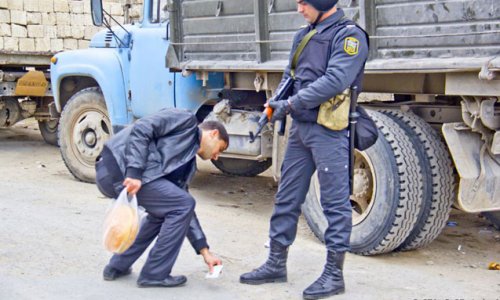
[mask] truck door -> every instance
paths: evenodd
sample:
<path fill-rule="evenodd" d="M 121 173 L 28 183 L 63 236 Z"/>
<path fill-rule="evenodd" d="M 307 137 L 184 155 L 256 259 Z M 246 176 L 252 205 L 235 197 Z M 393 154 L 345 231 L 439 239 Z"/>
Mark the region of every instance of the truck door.
<path fill-rule="evenodd" d="M 131 106 L 134 117 L 139 118 L 157 111 L 163 107 L 174 107 L 174 76 L 165 66 L 165 56 L 168 46 L 167 33 L 166 33 L 168 13 L 166 10 L 167 0 L 144 0 L 144 6 L 143 21 L 139 27 L 135 29 L 132 35 L 130 59 L 130 75 L 129 79 L 130 85 Z"/>

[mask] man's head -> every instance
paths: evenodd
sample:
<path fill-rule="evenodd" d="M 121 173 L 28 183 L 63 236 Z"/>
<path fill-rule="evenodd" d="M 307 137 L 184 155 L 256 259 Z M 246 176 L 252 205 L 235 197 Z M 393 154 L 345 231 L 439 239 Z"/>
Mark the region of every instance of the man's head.
<path fill-rule="evenodd" d="M 202 135 L 201 140 L 200 147 L 197 153 L 203 160 L 214 159 L 212 160 L 217 160 L 220 153 L 221 153 L 227 149 L 229 145 L 229 137 L 227 132 L 224 126 L 220 122 L 214 121 L 205 121 L 198 126 L 202 131 Z"/>
<path fill-rule="evenodd" d="M 312 24 L 316 24 L 327 18 L 329 16 L 336 12 L 337 8 L 336 7 L 338 0 L 296 0 L 297 4 L 297 11 L 305 18 L 308 23 Z"/>

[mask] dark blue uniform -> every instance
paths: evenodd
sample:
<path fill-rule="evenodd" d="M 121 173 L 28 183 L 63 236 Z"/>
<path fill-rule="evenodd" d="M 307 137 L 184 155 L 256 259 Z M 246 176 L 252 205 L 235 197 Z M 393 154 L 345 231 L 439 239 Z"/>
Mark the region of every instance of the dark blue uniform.
<path fill-rule="evenodd" d="M 295 72 L 295 79 L 293 95 L 289 99 L 293 121 L 283 164 L 281 178 L 270 228 L 270 238 L 284 246 L 290 246 L 295 239 L 298 219 L 301 212 L 301 206 L 308 191 L 312 174 L 317 170 L 320 186 L 321 203 L 328 222 L 328 227 L 325 232 L 325 242 L 328 250 L 343 252 L 348 251 L 352 224 L 351 207 L 349 199 L 349 145 L 348 130 L 333 131 L 317 123 L 319 105 L 353 85 L 360 87 L 365 64 L 368 54 L 368 44 L 367 35 L 352 21 L 345 18 L 343 10 L 339 10 L 316 26 L 318 33 L 314 35 L 300 55 Z M 313 27 L 309 26 L 298 32 L 295 36 L 289 64 L 285 71 L 282 83 L 290 76 L 290 64 L 295 50 L 302 39 Z"/>

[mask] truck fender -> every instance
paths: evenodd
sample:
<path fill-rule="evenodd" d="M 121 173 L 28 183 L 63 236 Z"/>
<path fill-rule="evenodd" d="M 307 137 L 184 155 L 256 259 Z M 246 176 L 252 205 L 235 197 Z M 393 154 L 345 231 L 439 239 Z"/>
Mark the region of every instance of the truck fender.
<path fill-rule="evenodd" d="M 126 94 L 126 90 L 121 63 L 119 58 L 114 51 L 105 51 L 105 49 L 84 49 L 80 50 L 59 53 L 55 57 L 56 63 L 52 63 L 51 68 L 51 78 L 52 90 L 57 111 L 61 113 L 63 106 L 61 102 L 61 83 L 64 78 L 71 77 L 86 77 L 91 78 L 97 82 L 104 96 L 111 123 L 114 125 L 124 125 L 129 124 L 132 120 L 132 116 L 128 111 L 128 106 Z"/>

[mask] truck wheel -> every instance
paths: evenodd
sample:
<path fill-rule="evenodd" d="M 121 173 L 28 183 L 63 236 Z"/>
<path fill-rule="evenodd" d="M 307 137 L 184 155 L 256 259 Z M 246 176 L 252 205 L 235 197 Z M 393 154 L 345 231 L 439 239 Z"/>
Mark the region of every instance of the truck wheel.
<path fill-rule="evenodd" d="M 454 179 L 453 175 L 452 162 L 445 146 L 440 137 L 434 129 L 419 117 L 409 112 L 402 112 L 398 110 L 382 110 L 384 114 L 390 117 L 400 125 L 406 132 L 411 139 L 416 150 L 423 170 L 423 191 L 422 208 L 419 213 L 416 223 L 410 234 L 396 250 L 410 250 L 419 248 L 428 245 L 440 234 L 448 219 L 452 204 L 455 198 L 454 191 Z"/>
<path fill-rule="evenodd" d="M 362 152 L 356 151 L 355 161 L 354 190 L 351 199 L 353 210 L 353 225 L 351 237 L 351 251 L 358 254 L 367 255 L 373 255 L 389 252 L 395 249 L 407 238 L 417 219 L 422 191 L 419 182 L 422 176 L 422 171 L 417 159 L 417 155 L 408 136 L 400 126 L 390 118 L 378 112 L 368 111 L 379 129 L 380 137 L 373 146 Z M 303 207 L 304 214 L 308 223 L 315 235 L 323 241 L 323 233 L 327 225 L 319 200 L 319 184 L 316 174 L 311 178 L 311 185 Z"/>
<path fill-rule="evenodd" d="M 494 226 L 496 228 L 499 230 L 500 230 L 500 211 L 495 211 L 497 212 L 482 212 L 482 215 L 488 219 Z"/>
<path fill-rule="evenodd" d="M 224 157 L 220 157 L 217 161 L 212 160 L 212 163 L 220 170 L 224 173 L 231 175 L 241 176 L 248 177 L 253 177 L 258 175 L 267 170 L 272 164 L 272 160 L 268 159 L 263 161 L 248 160 L 242 159 L 237 159 Z"/>
<path fill-rule="evenodd" d="M 47 121 L 38 121 L 39 129 L 43 138 L 45 142 L 51 145 L 58 146 L 58 126 L 59 122 L 58 118 L 53 120 Z"/>
<path fill-rule="evenodd" d="M 101 90 L 97 87 L 91 87 L 82 90 L 72 96 L 64 107 L 61 115 L 59 127 L 59 137 L 60 149 L 63 160 L 71 173 L 79 180 L 92 183 L 95 182 L 95 159 L 102 150 L 105 142 L 109 139 L 111 132 L 111 126 L 107 111 L 106 105 Z"/>

